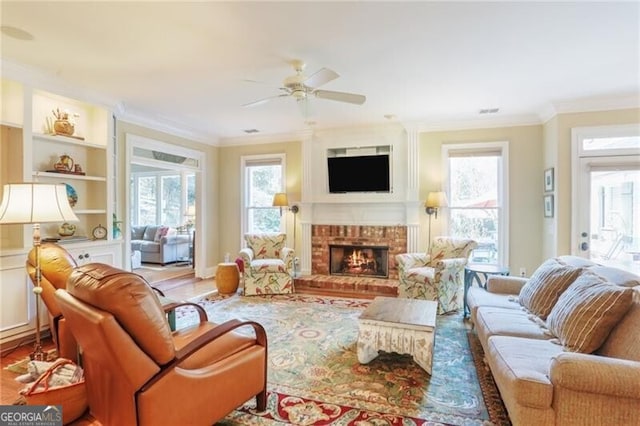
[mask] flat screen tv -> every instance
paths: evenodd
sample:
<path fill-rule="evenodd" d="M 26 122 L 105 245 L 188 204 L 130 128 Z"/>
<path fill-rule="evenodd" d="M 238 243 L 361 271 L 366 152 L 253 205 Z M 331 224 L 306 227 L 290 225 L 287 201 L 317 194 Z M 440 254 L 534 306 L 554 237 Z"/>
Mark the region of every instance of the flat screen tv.
<path fill-rule="evenodd" d="M 382 155 L 353 156 L 335 157 L 328 157 L 328 169 L 329 193 L 367 192 L 390 192 L 390 156 L 386 154 Z"/>

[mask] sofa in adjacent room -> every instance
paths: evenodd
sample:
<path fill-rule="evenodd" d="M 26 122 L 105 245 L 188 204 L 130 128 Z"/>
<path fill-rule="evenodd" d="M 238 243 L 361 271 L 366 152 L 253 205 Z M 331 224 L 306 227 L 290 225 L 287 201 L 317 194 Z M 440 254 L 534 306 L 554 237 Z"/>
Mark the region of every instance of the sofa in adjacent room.
<path fill-rule="evenodd" d="M 141 257 L 141 263 L 154 263 L 163 265 L 177 261 L 189 257 L 190 249 L 190 236 L 178 234 L 176 230 L 167 226 L 155 225 L 138 225 L 131 228 L 131 247 L 132 253 L 139 250 Z"/>
<path fill-rule="evenodd" d="M 470 287 L 467 297 L 474 329 L 484 349 L 485 357 L 513 424 L 518 425 L 559 425 L 636 424 L 640 418 L 640 276 L 620 269 L 604 266 L 575 256 L 562 256 L 546 260 L 529 278 L 491 276 L 487 281 L 486 288 Z"/>

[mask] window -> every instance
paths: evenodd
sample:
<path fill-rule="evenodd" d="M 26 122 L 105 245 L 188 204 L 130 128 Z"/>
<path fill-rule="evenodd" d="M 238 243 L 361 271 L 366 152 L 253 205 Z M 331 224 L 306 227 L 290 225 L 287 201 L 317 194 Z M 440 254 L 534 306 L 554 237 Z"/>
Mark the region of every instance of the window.
<path fill-rule="evenodd" d="M 281 228 L 280 208 L 272 206 L 274 194 L 280 192 L 284 192 L 284 155 L 273 155 L 271 156 L 248 156 L 242 158 L 243 186 L 243 233 L 279 232 Z"/>
<path fill-rule="evenodd" d="M 449 205 L 448 212 L 448 234 L 454 237 L 471 238 L 479 243 L 470 256 L 470 262 L 504 265 L 508 264 L 507 231 L 507 202 L 506 198 L 507 154 L 507 144 L 503 142 L 497 143 L 481 143 L 458 145 L 443 145 L 444 164 Z"/>
<path fill-rule="evenodd" d="M 147 172 L 132 173 L 131 192 L 134 196 L 131 215 L 134 225 L 155 225 L 160 224 L 175 227 L 183 225 L 188 218 L 184 218 L 190 206 L 195 206 L 195 173 L 187 172 L 155 171 L 156 172 L 146 171 Z"/>

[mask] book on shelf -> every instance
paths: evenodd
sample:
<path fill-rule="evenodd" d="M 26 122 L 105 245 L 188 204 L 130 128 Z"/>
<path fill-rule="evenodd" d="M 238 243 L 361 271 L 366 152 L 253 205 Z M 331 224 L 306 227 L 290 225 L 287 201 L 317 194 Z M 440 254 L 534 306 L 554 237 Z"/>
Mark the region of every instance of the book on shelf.
<path fill-rule="evenodd" d="M 78 242 L 83 241 L 87 241 L 90 239 L 86 236 L 70 236 L 68 237 L 62 237 L 58 239 L 57 243 L 61 244 L 65 243 Z"/>

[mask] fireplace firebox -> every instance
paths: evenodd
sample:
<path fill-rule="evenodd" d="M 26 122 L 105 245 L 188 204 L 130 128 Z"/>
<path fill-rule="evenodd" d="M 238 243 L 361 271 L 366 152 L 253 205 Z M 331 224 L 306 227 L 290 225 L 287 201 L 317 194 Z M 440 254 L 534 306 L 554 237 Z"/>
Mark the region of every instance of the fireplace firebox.
<path fill-rule="evenodd" d="M 329 245 L 330 275 L 358 276 L 367 276 L 381 278 L 388 278 L 388 256 L 389 248 L 385 246 L 340 245 Z"/>

